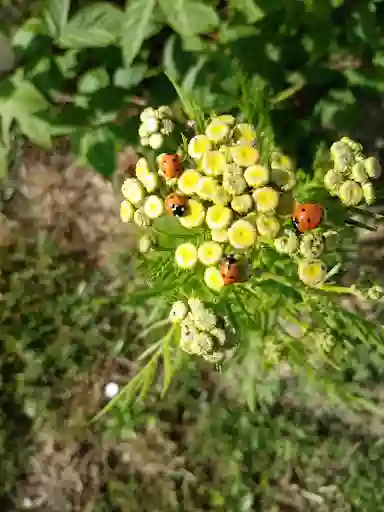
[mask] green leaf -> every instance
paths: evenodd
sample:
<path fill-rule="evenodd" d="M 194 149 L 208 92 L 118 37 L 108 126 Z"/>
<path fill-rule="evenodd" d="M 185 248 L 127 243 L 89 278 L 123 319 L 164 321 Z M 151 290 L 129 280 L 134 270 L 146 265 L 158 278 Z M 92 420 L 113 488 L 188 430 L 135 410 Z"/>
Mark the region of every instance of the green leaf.
<path fill-rule="evenodd" d="M 198 59 L 196 64 L 190 68 L 183 80 L 182 84 L 182 88 L 187 94 L 192 92 L 197 80 L 197 78 L 207 61 L 208 57 L 204 55 Z"/>
<path fill-rule="evenodd" d="M 4 35 L 0 33 L 0 73 L 3 73 L 13 68 L 15 61 L 15 56 L 13 50 L 9 41 Z"/>
<path fill-rule="evenodd" d="M 78 89 L 80 93 L 85 94 L 90 94 L 95 92 L 100 89 L 109 86 L 109 76 L 107 72 L 104 68 L 99 68 L 89 71 L 81 76 L 78 83 Z"/>
<path fill-rule="evenodd" d="M 137 85 L 144 79 L 147 70 L 147 66 L 143 64 L 134 65 L 129 68 L 118 68 L 115 72 L 113 79 L 113 84 L 117 87 L 125 88 L 128 89 Z"/>
<path fill-rule="evenodd" d="M 0 180 L 3 180 L 7 178 L 8 172 L 8 149 L 4 145 L 0 145 Z"/>
<path fill-rule="evenodd" d="M 157 353 L 150 361 L 147 366 L 143 368 L 142 372 L 142 381 L 141 390 L 139 396 L 139 401 L 143 402 L 147 396 L 151 386 L 152 386 L 154 379 L 157 367 L 158 358 L 158 354 Z"/>
<path fill-rule="evenodd" d="M 148 32 L 148 26 L 152 23 L 153 19 L 156 0 L 129 0 L 124 15 L 122 37 L 122 47 L 124 62 L 126 67 L 129 67 L 139 52 Z"/>
<path fill-rule="evenodd" d="M 254 23 L 262 19 L 265 15 L 264 11 L 260 8 L 254 0 L 232 0 L 231 4 L 233 9 L 235 9 L 242 13 L 246 18 L 249 23 Z"/>
<path fill-rule="evenodd" d="M 90 142 L 86 153 L 86 157 L 91 166 L 95 168 L 97 172 L 108 178 L 114 173 L 117 165 L 116 158 L 116 145 L 112 135 L 103 133 L 96 134 L 94 141 Z"/>
<path fill-rule="evenodd" d="M 171 344 L 173 339 L 174 333 L 174 329 L 172 327 L 164 339 L 163 344 L 163 365 L 164 379 L 163 383 L 162 396 L 165 396 L 166 393 L 172 380 L 173 374 L 172 362 L 171 357 Z"/>
<path fill-rule="evenodd" d="M 219 19 L 215 10 L 210 6 L 198 1 L 186 0 L 159 0 L 160 6 L 163 11 L 170 26 L 182 36 L 189 36 L 209 32 L 219 25 Z"/>
<path fill-rule="evenodd" d="M 121 33 L 123 17 L 120 9 L 106 3 L 96 3 L 80 10 L 69 22 L 64 29 L 58 43 L 60 47 L 78 49 L 84 48 L 103 47 L 111 45 L 120 37 Z"/>
<path fill-rule="evenodd" d="M 70 7 L 70 0 L 47 0 L 45 8 L 43 12 L 43 17 L 47 26 L 48 31 L 51 36 L 55 39 L 59 39 L 63 31 L 68 20 L 69 11 Z"/>
<path fill-rule="evenodd" d="M 23 134 L 32 142 L 46 149 L 51 149 L 52 145 L 51 132 L 49 123 L 42 119 L 34 115 L 30 115 L 18 119 L 19 127 Z"/>

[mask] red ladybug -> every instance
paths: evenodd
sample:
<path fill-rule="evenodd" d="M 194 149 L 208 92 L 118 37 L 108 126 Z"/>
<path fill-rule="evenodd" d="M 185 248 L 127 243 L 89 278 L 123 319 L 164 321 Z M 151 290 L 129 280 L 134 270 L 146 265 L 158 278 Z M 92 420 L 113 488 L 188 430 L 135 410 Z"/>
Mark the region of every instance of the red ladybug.
<path fill-rule="evenodd" d="M 324 216 L 324 208 L 320 204 L 314 203 L 306 203 L 304 204 L 296 204 L 293 211 L 292 218 L 294 224 L 298 231 L 302 233 L 306 231 L 311 230 L 317 228 L 320 224 Z"/>
<path fill-rule="evenodd" d="M 169 194 L 165 200 L 165 207 L 169 214 L 173 216 L 179 217 L 184 216 L 187 210 L 188 201 L 186 197 L 174 192 Z"/>
<path fill-rule="evenodd" d="M 171 179 L 180 177 L 183 171 L 180 160 L 179 156 L 176 154 L 165 154 L 161 160 L 161 168 L 166 179 Z"/>
<path fill-rule="evenodd" d="M 240 273 L 238 265 L 237 260 L 233 255 L 228 255 L 222 262 L 220 266 L 220 272 L 223 279 L 225 285 L 233 284 L 239 281 Z"/>

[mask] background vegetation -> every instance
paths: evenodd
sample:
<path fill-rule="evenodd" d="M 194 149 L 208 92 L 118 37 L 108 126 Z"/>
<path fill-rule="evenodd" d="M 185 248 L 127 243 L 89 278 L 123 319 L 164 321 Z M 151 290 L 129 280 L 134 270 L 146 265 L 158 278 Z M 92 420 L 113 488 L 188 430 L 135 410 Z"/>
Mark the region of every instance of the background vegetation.
<path fill-rule="evenodd" d="M 95 267 L 92 254 L 62 253 L 48 237 L 34 230 L 31 241 L 21 229 L 13 243 L 0 253 L 0 341 L 0 504 L 3 511 L 30 508 L 43 511 L 180 511 L 217 510 L 234 511 L 380 511 L 383 504 L 383 426 L 380 418 L 327 407 L 323 398 L 310 395 L 291 379 L 277 375 L 265 384 L 266 401 L 252 413 L 237 402 L 236 378 L 224 380 L 207 366 L 193 362 L 186 366 L 163 400 L 153 393 L 145 407 L 117 409 L 92 426 L 89 421 L 105 402 L 104 386 L 109 380 L 126 382 L 135 371 L 134 359 L 146 343 L 136 335 L 142 329 L 149 310 L 123 310 L 120 306 L 131 289 L 126 283 L 130 261 L 121 262 L 116 276 Z M 178 80 L 207 111 L 233 109 L 239 96 L 238 81 L 231 78 L 241 68 L 258 84 L 265 82 L 270 89 L 274 127 L 281 147 L 297 157 L 300 166 L 306 167 L 319 145 L 343 134 L 354 135 L 378 153 L 381 147 L 384 46 L 384 3 L 380 0 L 274 0 L 191 1 L 139 0 L 99 2 L 55 0 L 45 3 L 8 3 L 0 7 L 0 21 L 10 45 L 2 42 L 8 65 L 1 69 L 0 98 L 2 174 L 13 161 L 17 169 L 23 164 L 14 160 L 16 143 L 24 136 L 48 151 L 55 136 L 69 136 L 74 154 L 108 178 L 117 169 L 117 149 L 137 143 L 137 105 L 175 102 L 176 96 L 163 71 Z M 362 347 L 360 360 L 352 361 L 345 378 L 360 381 L 381 403 L 383 374 L 378 361 Z"/>

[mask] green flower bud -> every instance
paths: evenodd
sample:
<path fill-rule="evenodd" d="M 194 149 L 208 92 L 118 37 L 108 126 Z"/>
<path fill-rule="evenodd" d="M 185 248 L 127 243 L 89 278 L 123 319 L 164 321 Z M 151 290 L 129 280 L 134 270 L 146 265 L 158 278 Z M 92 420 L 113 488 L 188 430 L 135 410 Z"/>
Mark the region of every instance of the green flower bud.
<path fill-rule="evenodd" d="M 364 161 L 365 169 L 369 177 L 375 179 L 379 178 L 381 174 L 382 170 L 380 165 L 376 158 L 372 157 L 369 157 Z"/>
<path fill-rule="evenodd" d="M 363 162 L 358 162 L 353 165 L 352 169 L 351 174 L 352 179 L 358 183 L 362 183 L 368 179 L 368 177 L 367 173 L 365 169 L 365 166 Z"/>
<path fill-rule="evenodd" d="M 295 253 L 298 247 L 298 238 L 296 234 L 292 231 L 286 229 L 284 236 L 277 238 L 274 242 L 275 247 L 276 251 L 282 254 L 287 254 L 291 255 Z"/>
<path fill-rule="evenodd" d="M 330 169 L 326 174 L 324 178 L 324 184 L 326 188 L 330 193 L 332 195 L 338 195 L 338 193 L 339 189 L 343 182 L 343 178 L 341 173 L 334 169 Z"/>
<path fill-rule="evenodd" d="M 363 197 L 363 192 L 361 186 L 357 183 L 351 180 L 348 180 L 342 184 L 339 190 L 339 196 L 341 200 L 345 205 L 350 206 L 356 206 L 362 201 Z"/>
<path fill-rule="evenodd" d="M 271 181 L 277 185 L 280 189 L 286 192 L 290 190 L 295 186 L 296 182 L 296 177 L 294 171 L 287 169 L 282 169 L 276 168 L 272 169 L 271 176 Z"/>
<path fill-rule="evenodd" d="M 324 249 L 324 239 L 322 235 L 315 233 L 307 232 L 302 235 L 300 242 L 300 252 L 303 257 L 310 260 L 317 258 L 323 253 Z"/>
<path fill-rule="evenodd" d="M 367 205 L 372 205 L 375 201 L 376 197 L 375 196 L 375 192 L 373 184 L 370 181 L 366 181 L 366 182 L 362 184 L 362 188 L 364 199 Z"/>

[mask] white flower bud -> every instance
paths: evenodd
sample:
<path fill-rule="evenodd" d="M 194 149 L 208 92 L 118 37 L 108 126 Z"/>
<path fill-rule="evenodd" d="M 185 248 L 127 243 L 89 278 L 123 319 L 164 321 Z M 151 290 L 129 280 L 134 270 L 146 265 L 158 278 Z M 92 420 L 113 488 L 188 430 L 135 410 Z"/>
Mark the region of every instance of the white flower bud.
<path fill-rule="evenodd" d="M 372 205 L 375 201 L 376 197 L 375 196 L 375 192 L 373 184 L 369 181 L 366 182 L 362 184 L 362 189 L 364 197 L 364 199 L 367 205 Z"/>
<path fill-rule="evenodd" d="M 366 181 L 368 178 L 364 163 L 362 162 L 356 162 L 352 167 L 351 174 L 351 178 L 358 183 L 362 183 Z"/>
<path fill-rule="evenodd" d="M 164 140 L 163 136 L 159 133 L 154 133 L 149 137 L 149 141 L 148 142 L 150 147 L 155 150 L 159 149 L 163 144 Z"/>
<path fill-rule="evenodd" d="M 141 237 L 140 237 L 138 245 L 139 252 L 143 254 L 148 253 L 152 246 L 152 241 L 150 237 L 145 235 Z"/>
<path fill-rule="evenodd" d="M 173 323 L 178 323 L 184 320 L 187 315 L 188 311 L 188 308 L 185 303 L 181 301 L 176 301 L 172 306 L 171 310 L 169 314 L 169 320 Z"/>
<path fill-rule="evenodd" d="M 338 195 L 338 193 L 339 189 L 343 182 L 343 178 L 342 174 L 338 171 L 334 169 L 330 169 L 325 175 L 324 180 L 324 184 L 326 188 L 330 193 L 332 195 Z"/>
<path fill-rule="evenodd" d="M 341 200 L 345 205 L 350 206 L 355 206 L 359 204 L 363 198 L 363 192 L 361 186 L 357 183 L 351 180 L 348 180 L 342 184 L 339 190 L 339 196 Z"/>
<path fill-rule="evenodd" d="M 381 174 L 382 170 L 380 165 L 376 158 L 372 157 L 368 157 L 364 162 L 365 169 L 369 177 L 375 179 L 379 178 Z"/>
<path fill-rule="evenodd" d="M 298 247 L 298 243 L 299 243 L 297 235 L 292 231 L 286 229 L 284 236 L 277 238 L 274 243 L 276 251 L 283 254 L 293 255 L 296 251 Z"/>

